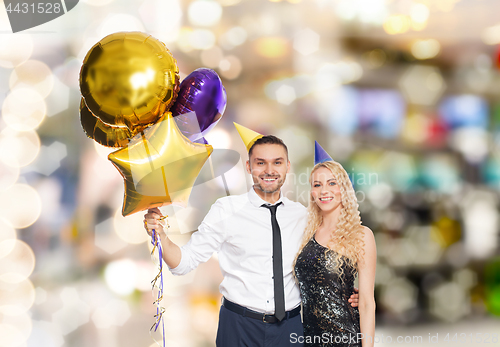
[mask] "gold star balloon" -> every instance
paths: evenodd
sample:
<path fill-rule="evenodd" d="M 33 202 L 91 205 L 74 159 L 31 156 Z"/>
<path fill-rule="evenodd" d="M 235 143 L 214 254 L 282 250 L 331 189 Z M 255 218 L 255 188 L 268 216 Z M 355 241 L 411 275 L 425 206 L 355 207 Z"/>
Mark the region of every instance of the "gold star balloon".
<path fill-rule="evenodd" d="M 117 168 L 124 179 L 125 189 L 122 212 L 123 216 L 147 209 L 173 203 L 186 206 L 194 183 L 198 174 L 213 150 L 212 146 L 203 144 L 194 143 L 188 140 L 179 130 L 170 112 L 166 112 L 154 125 L 135 136 L 127 146 L 110 154 L 108 158 Z"/>
<path fill-rule="evenodd" d="M 94 45 L 89 51 L 84 59 L 80 74 L 80 88 L 86 104 L 90 111 L 103 122 L 112 126 L 127 126 L 132 132 L 136 126 L 147 126 L 157 121 L 161 116 L 174 103 L 179 87 L 179 71 L 176 61 L 165 45 L 160 41 L 145 33 L 139 32 L 118 32 L 107 36 Z"/>

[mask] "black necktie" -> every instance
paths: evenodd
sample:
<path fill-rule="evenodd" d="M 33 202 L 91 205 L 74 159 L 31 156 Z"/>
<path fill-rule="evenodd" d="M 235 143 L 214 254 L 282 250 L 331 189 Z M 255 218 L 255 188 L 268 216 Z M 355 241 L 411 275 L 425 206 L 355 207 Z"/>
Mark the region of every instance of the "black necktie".
<path fill-rule="evenodd" d="M 273 270 L 274 288 L 275 310 L 275 316 L 280 322 L 285 316 L 285 306 L 284 291 L 283 276 L 282 253 L 282 246 L 280 230 L 276 217 L 276 211 L 278 206 L 282 204 L 282 202 L 278 203 L 278 204 L 270 206 L 264 204 L 260 207 L 265 207 L 269 209 L 271 213 L 271 220 L 273 235 Z"/>

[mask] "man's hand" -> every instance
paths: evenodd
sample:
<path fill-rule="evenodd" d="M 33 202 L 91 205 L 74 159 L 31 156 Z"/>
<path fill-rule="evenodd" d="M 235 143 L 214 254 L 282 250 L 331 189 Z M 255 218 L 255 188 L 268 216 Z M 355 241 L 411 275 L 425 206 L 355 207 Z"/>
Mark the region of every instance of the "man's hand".
<path fill-rule="evenodd" d="M 147 214 L 144 215 L 144 226 L 147 232 L 151 237 L 153 228 L 162 238 L 165 234 L 163 226 L 164 226 L 164 222 L 162 218 L 163 217 L 159 209 L 157 208 L 152 208 L 154 209 L 149 209 Z"/>
<path fill-rule="evenodd" d="M 358 295 L 359 289 L 355 287 L 354 288 L 355 293 L 352 294 L 349 299 L 348 302 L 350 302 L 352 307 L 358 307 L 359 297 L 359 293 Z"/>

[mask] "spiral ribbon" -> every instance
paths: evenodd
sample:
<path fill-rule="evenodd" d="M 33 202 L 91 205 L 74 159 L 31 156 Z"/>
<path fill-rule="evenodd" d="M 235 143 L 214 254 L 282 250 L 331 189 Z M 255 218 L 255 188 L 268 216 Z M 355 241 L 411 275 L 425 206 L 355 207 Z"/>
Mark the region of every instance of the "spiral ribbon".
<path fill-rule="evenodd" d="M 165 308 L 161 306 L 161 302 L 163 298 L 163 275 L 162 270 L 163 256 L 163 252 L 159 234 L 153 228 L 151 242 L 153 246 L 151 253 L 152 260 L 156 263 L 155 250 L 159 251 L 158 252 L 158 269 L 159 271 L 155 278 L 151 281 L 152 285 L 153 297 L 155 297 L 154 290 L 155 286 L 158 290 L 158 293 L 155 300 L 152 304 L 156 305 L 157 311 L 155 316 L 156 322 L 150 327 L 150 335 L 157 344 L 164 347 L 166 346 L 165 341 L 165 333 L 163 315 Z M 152 335 L 153 327 L 154 329 L 155 333 L 158 329 L 161 323 L 161 331 L 163 342 L 162 346 Z M 160 217 L 160 221 L 169 217 L 168 216 Z M 170 228 L 169 223 L 167 218 L 166 228 Z"/>

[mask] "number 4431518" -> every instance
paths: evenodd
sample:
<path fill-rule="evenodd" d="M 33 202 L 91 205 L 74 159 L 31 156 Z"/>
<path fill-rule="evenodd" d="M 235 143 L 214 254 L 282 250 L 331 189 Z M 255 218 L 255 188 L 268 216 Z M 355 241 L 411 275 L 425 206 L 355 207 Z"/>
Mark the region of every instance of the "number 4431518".
<path fill-rule="evenodd" d="M 54 13 L 59 13 L 63 10 L 60 3 L 54 3 L 56 4 L 48 3 L 39 3 L 35 5 L 34 3 L 29 4 L 27 3 L 18 3 L 14 6 L 10 2 L 6 8 L 7 13 L 17 12 L 15 13 L 45 13 L 49 14 Z"/>

